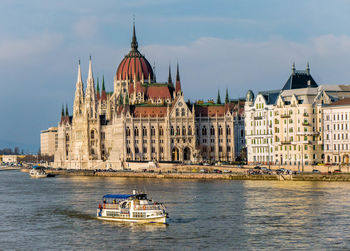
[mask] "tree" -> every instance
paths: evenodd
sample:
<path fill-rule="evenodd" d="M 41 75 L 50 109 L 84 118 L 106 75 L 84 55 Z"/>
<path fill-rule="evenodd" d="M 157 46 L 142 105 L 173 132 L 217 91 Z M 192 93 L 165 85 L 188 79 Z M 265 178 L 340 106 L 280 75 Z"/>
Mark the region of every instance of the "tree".
<path fill-rule="evenodd" d="M 220 93 L 218 89 L 217 103 L 217 104 L 221 104 L 221 102 Z"/>

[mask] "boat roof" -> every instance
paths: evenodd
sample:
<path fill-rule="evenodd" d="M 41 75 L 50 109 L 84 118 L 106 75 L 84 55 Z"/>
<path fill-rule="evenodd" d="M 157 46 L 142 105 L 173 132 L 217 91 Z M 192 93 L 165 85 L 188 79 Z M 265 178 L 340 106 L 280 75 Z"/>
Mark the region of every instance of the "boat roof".
<path fill-rule="evenodd" d="M 132 194 L 106 194 L 108 195 L 104 195 L 103 198 L 110 199 L 126 199 L 133 196 Z"/>
<path fill-rule="evenodd" d="M 108 195 L 104 195 L 103 198 L 104 199 L 125 199 L 135 196 L 146 195 L 144 194 L 106 194 Z"/>

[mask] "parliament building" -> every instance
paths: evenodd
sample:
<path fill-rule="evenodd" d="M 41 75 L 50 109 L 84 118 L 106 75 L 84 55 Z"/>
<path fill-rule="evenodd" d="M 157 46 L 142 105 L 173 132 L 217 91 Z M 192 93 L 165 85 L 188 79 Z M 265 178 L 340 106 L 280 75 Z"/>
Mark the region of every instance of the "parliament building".
<path fill-rule="evenodd" d="M 136 162 L 153 161 L 157 163 L 166 162 L 172 162 L 197 163 L 203 161 L 235 161 L 245 143 L 244 116 L 245 99 L 229 100 L 227 92 L 225 102 L 201 101 L 193 102 L 185 101 L 180 78 L 179 65 L 177 65 L 175 81 L 172 79 L 170 65 L 168 80 L 161 83 L 156 81 L 155 73 L 147 59 L 139 51 L 135 31 L 134 25 L 130 52 L 123 58 L 116 71 L 114 78 L 114 92 L 106 92 L 104 78 L 100 89 L 99 82 L 95 83 L 90 56 L 88 75 L 85 89 L 83 81 L 79 62 L 75 94 L 73 106 L 73 112 L 70 116 L 68 110 L 62 112 L 57 131 L 57 145 L 54 156 L 55 160 L 55 167 L 74 169 L 117 169 L 126 168 L 128 162 Z"/>

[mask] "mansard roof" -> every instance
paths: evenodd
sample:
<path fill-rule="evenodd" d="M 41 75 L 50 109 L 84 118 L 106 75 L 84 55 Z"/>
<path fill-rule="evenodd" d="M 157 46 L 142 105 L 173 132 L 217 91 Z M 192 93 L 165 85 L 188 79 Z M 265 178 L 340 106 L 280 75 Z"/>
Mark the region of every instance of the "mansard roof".
<path fill-rule="evenodd" d="M 314 80 L 310 74 L 310 73 L 308 70 L 304 71 L 299 71 L 293 70 L 292 74 L 290 76 L 282 89 L 283 90 L 287 90 L 303 88 L 312 87 L 318 87 L 317 83 Z"/>
<path fill-rule="evenodd" d="M 261 94 L 264 98 L 266 102 L 267 105 L 274 104 L 275 104 L 279 94 L 280 94 L 280 90 L 271 90 L 267 91 L 262 91 L 257 94 Z"/>

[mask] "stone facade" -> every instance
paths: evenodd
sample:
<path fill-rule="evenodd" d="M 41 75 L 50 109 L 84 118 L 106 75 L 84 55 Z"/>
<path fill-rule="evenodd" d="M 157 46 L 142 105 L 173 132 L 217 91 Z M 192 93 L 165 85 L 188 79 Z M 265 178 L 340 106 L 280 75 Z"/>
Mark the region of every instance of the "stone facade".
<path fill-rule="evenodd" d="M 110 93 L 105 92 L 104 79 L 102 81 L 102 91 L 100 91 L 98 81 L 96 88 L 92 68 L 92 63 L 90 58 L 86 90 L 84 90 L 79 62 L 73 110 L 72 117 L 68 113 L 68 109 L 62 114 L 58 127 L 58 145 L 55 155 L 55 167 L 81 169 L 127 168 L 127 161 L 153 161 L 158 162 L 165 161 L 196 162 L 208 160 L 215 161 L 234 161 L 245 144 L 244 125 L 244 100 L 227 101 L 223 104 L 197 102 L 193 103 L 185 100 L 182 90 L 178 64 L 177 68 L 175 86 L 172 81 L 170 66 L 168 81 L 164 83 L 157 83 L 155 75 L 147 60 L 139 51 L 134 27 L 131 49 L 119 65 L 114 80 L 114 91 Z"/>

